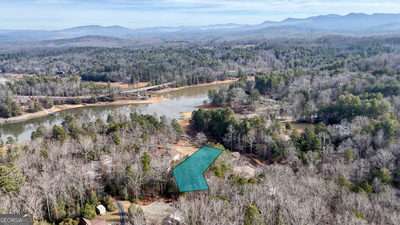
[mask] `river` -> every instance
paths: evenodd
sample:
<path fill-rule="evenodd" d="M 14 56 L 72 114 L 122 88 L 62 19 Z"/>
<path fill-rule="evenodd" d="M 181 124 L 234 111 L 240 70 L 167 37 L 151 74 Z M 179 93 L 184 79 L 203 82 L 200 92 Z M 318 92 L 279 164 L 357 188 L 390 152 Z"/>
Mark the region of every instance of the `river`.
<path fill-rule="evenodd" d="M 181 112 L 190 112 L 196 109 L 196 107 L 204 103 L 208 98 L 208 90 L 217 89 L 228 86 L 230 84 L 218 84 L 216 85 L 192 87 L 160 94 L 167 99 L 156 103 L 119 106 L 97 106 L 80 108 L 67 110 L 44 117 L 17 123 L 0 125 L 0 129 L 1 139 L 5 142 L 9 136 L 15 139 L 17 143 L 23 143 L 30 140 L 32 132 L 36 130 L 41 125 L 48 128 L 62 123 L 63 119 L 66 115 L 70 115 L 81 118 L 85 121 L 94 121 L 98 118 L 105 120 L 111 114 L 117 114 L 128 115 L 133 112 L 137 112 L 145 114 L 149 114 L 159 116 L 165 116 L 170 119 L 179 119 L 181 116 Z"/>

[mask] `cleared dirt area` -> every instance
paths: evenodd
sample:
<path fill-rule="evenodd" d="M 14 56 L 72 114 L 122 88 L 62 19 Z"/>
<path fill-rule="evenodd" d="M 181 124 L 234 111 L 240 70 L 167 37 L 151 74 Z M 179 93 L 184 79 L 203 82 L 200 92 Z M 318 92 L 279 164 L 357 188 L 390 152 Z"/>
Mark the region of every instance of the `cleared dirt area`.
<path fill-rule="evenodd" d="M 181 117 L 178 121 L 179 125 L 181 126 L 185 133 L 188 131 L 190 123 L 191 115 L 192 117 L 192 112 L 181 112 Z"/>
<path fill-rule="evenodd" d="M 20 80 L 25 78 L 23 77 L 29 76 L 33 76 L 29 74 L 12 73 L 1 73 L 0 75 L 5 78 L 9 79 L 10 80 Z"/>
<path fill-rule="evenodd" d="M 145 87 L 149 85 L 149 82 L 140 82 L 133 84 L 124 83 L 120 82 L 109 82 L 111 83 L 103 82 L 93 82 L 98 85 L 105 86 L 105 87 L 109 85 L 109 83 L 112 88 L 119 88 L 123 90 L 135 88 L 141 88 Z"/>
<path fill-rule="evenodd" d="M 191 143 L 187 140 L 179 140 L 172 148 L 174 152 L 180 155 L 180 158 L 188 156 L 192 154 L 199 149 L 197 147 Z"/>
<path fill-rule="evenodd" d="M 197 106 L 197 108 L 202 109 L 218 109 L 223 107 L 216 106 L 208 103 L 207 104 L 203 104 L 199 106 Z"/>
<path fill-rule="evenodd" d="M 144 215 L 148 224 L 162 224 L 162 220 L 167 217 L 174 212 L 174 208 L 172 207 L 170 203 L 162 201 L 157 201 L 150 204 L 140 207 L 143 209 Z"/>
<path fill-rule="evenodd" d="M 135 204 L 128 201 L 119 201 L 122 205 L 127 217 L 130 205 L 134 204 L 142 208 L 145 217 L 148 224 L 162 224 L 162 220 L 174 212 L 174 208 L 173 208 L 170 200 L 166 199 L 154 199 L 151 201 L 140 201 Z M 111 212 L 107 212 L 106 215 L 98 216 L 92 220 L 91 219 L 92 224 L 120 224 L 120 213 L 119 209 L 118 209 Z"/>
<path fill-rule="evenodd" d="M 108 224 L 120 224 L 120 213 L 118 207 L 117 209 L 111 212 L 108 212 L 104 215 L 100 216 L 96 216 L 96 218 L 91 221 L 93 225 L 94 224 L 97 224 L 96 221 L 105 221 L 107 225 Z M 118 201 L 122 204 L 125 213 L 128 213 L 128 210 L 132 203 L 128 201 Z M 115 206 L 117 206 L 116 204 L 115 202 Z"/>

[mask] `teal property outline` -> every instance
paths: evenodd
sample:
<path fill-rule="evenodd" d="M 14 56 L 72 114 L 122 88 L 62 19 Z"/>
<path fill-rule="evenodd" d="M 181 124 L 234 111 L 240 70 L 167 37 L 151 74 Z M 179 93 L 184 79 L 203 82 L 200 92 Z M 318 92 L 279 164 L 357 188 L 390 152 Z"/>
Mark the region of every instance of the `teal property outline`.
<path fill-rule="evenodd" d="M 174 168 L 172 173 L 179 190 L 180 193 L 191 192 L 198 191 L 202 191 L 209 190 L 209 186 L 206 177 L 205 179 L 205 174 L 209 169 L 215 162 L 223 152 L 224 151 L 220 149 L 213 146 L 208 145 L 204 145 L 191 155 L 187 157 L 182 161 L 177 164 Z M 204 148 L 209 148 L 213 150 L 217 150 L 218 152 L 214 158 L 202 172 L 201 170 L 201 177 L 204 181 L 206 188 L 199 189 L 195 190 L 180 190 L 179 183 L 181 183 L 182 182 L 177 182 L 177 176 L 176 169 L 179 168 L 188 160 L 192 159 L 192 157 L 203 149 Z"/>

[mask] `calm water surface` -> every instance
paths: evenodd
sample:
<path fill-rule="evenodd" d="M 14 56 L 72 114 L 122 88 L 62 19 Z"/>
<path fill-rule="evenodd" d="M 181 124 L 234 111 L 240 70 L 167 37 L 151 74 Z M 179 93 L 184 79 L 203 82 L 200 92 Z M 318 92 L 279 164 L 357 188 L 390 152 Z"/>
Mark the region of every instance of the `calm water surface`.
<path fill-rule="evenodd" d="M 41 118 L 34 119 L 19 123 L 0 125 L 0 130 L 1 138 L 4 142 L 9 137 L 15 138 L 19 144 L 30 140 L 31 134 L 41 125 L 48 127 L 61 124 L 65 115 L 70 115 L 84 119 L 84 121 L 94 121 L 98 118 L 105 120 L 111 114 L 117 114 L 128 115 L 133 112 L 137 112 L 145 114 L 149 114 L 159 116 L 165 116 L 170 119 L 176 119 L 180 118 L 182 112 L 187 112 L 195 110 L 197 105 L 198 106 L 202 104 L 208 99 L 208 91 L 212 89 L 217 89 L 229 86 L 225 84 L 221 85 L 217 85 L 200 87 L 193 87 L 164 94 L 161 95 L 167 98 L 167 99 L 158 103 L 149 104 L 118 106 L 102 106 L 88 107 L 68 110 L 60 112 Z"/>

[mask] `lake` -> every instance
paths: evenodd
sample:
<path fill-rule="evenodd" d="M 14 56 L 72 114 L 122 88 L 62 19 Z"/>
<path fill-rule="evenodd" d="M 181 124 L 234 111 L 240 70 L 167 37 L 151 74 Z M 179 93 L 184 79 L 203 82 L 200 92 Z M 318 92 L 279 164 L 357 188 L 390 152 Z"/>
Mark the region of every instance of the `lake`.
<path fill-rule="evenodd" d="M 161 102 L 150 104 L 143 104 L 119 106 L 96 106 L 73 109 L 63 111 L 44 117 L 17 123 L 0 125 L 0 129 L 1 139 L 5 142 L 9 136 L 17 140 L 17 143 L 23 143 L 30 140 L 32 132 L 36 130 L 41 125 L 48 128 L 57 125 L 61 124 L 66 115 L 70 115 L 81 118 L 85 121 L 94 121 L 98 118 L 106 120 L 109 114 L 117 114 L 128 115 L 133 112 L 137 112 L 145 114 L 149 114 L 157 116 L 165 116 L 169 119 L 179 119 L 181 116 L 180 112 L 190 112 L 196 109 L 196 107 L 208 100 L 208 90 L 217 89 L 230 86 L 228 84 L 214 84 L 216 85 L 204 86 L 196 86 L 173 91 L 167 93 L 157 94 L 167 98 Z"/>

